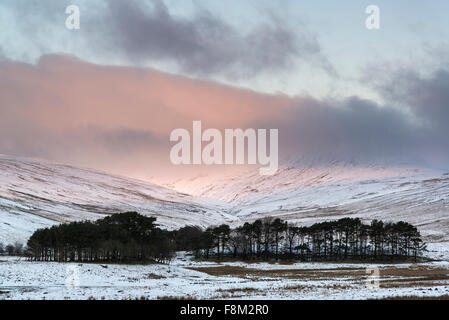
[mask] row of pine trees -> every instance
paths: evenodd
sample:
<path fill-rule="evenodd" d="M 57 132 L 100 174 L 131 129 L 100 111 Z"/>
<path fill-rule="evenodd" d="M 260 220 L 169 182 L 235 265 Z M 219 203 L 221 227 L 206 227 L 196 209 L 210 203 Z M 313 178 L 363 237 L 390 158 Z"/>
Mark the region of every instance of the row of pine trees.
<path fill-rule="evenodd" d="M 376 220 L 372 221 L 370 225 L 365 224 L 359 219 L 345 218 L 335 221 L 317 223 L 307 227 L 300 227 L 281 220 L 268 218 L 250 223 L 246 223 L 242 226 L 232 229 L 227 225 L 210 228 L 204 231 L 196 227 L 186 227 L 179 230 L 176 237 L 182 239 L 180 249 L 193 251 L 197 257 L 209 258 L 212 256 L 216 258 L 232 257 L 245 260 L 266 259 L 282 259 L 306 261 L 365 260 L 418 259 L 424 252 L 426 247 L 417 228 L 407 222 L 387 223 Z"/>
<path fill-rule="evenodd" d="M 191 251 L 198 258 L 208 259 L 279 260 L 320 261 L 355 260 L 418 259 L 425 250 L 425 246 L 416 227 L 406 222 L 386 223 L 377 220 L 365 225 L 360 219 L 346 218 L 335 221 L 317 223 L 307 227 L 294 225 L 280 219 L 265 218 L 233 228 L 225 224 L 205 229 L 193 226 L 189 226 L 173 231 L 162 230 L 155 225 L 156 218 L 142 216 L 134 212 L 113 215 L 94 222 L 86 221 L 60 225 L 36 231 L 29 240 L 27 246 L 27 253 L 30 259 L 41 261 L 117 262 L 139 262 L 152 260 L 163 262 L 169 261 L 176 251 Z"/>
<path fill-rule="evenodd" d="M 55 261 L 64 262 L 68 261 L 85 262 L 141 262 L 152 260 L 163 262 L 171 256 L 173 248 L 169 232 L 158 228 L 155 223 L 156 218 L 142 216 L 135 212 L 129 212 L 120 214 L 115 214 L 94 222 L 89 221 L 69 223 L 38 230 L 29 238 L 27 245 L 27 254 L 30 259 L 37 261 Z"/>

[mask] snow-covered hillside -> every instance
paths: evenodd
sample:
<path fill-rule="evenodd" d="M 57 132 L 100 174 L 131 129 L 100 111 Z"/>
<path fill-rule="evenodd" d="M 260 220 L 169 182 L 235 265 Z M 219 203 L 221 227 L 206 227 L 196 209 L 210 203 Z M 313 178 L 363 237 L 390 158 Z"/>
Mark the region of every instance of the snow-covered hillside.
<path fill-rule="evenodd" d="M 222 171 L 215 175 L 208 175 L 175 181 L 164 187 L 150 183 L 79 168 L 42 161 L 0 156 L 0 242 L 9 243 L 16 241 L 25 242 L 31 233 L 38 228 L 62 222 L 87 219 L 96 219 L 108 214 L 132 210 L 147 215 L 157 216 L 159 224 L 173 229 L 187 224 L 206 226 L 225 222 L 237 224 L 267 216 L 273 216 L 307 225 L 318 221 L 336 219 L 347 216 L 360 217 L 366 221 L 377 219 L 388 221 L 404 220 L 417 225 L 427 241 L 433 243 L 449 243 L 449 173 L 402 166 L 393 166 L 342 164 L 335 163 L 330 165 L 283 167 L 273 176 L 260 176 L 256 168 L 241 168 L 238 172 Z"/>
<path fill-rule="evenodd" d="M 82 169 L 48 162 L 4 156 L 0 156 L 0 241 L 5 244 L 17 241 L 25 242 L 32 233 L 38 228 L 64 222 L 89 219 L 97 219 L 109 214 L 127 211 L 137 211 L 143 214 L 157 217 L 157 221 L 160 225 L 171 228 L 175 228 L 188 224 L 200 225 L 204 226 L 214 224 L 218 221 L 230 221 L 237 219 L 225 213 L 224 208 L 218 202 L 201 200 L 188 195 L 174 191 L 149 183 L 90 170 Z"/>
<path fill-rule="evenodd" d="M 380 219 L 386 221 L 404 220 L 417 225 L 427 240 L 432 242 L 449 241 L 449 173 L 426 169 L 401 166 L 390 167 L 376 165 L 334 164 L 328 165 L 281 168 L 275 176 L 260 176 L 257 171 L 249 169 L 238 174 L 229 174 L 216 178 L 202 176 L 195 179 L 179 180 L 169 185 L 177 191 L 189 190 L 192 195 L 225 201 L 231 205 L 230 213 L 243 220 L 251 220 L 266 216 L 277 216 L 283 219 L 308 225 L 321 220 L 337 219 L 346 216 L 359 217 L 365 220 Z"/>

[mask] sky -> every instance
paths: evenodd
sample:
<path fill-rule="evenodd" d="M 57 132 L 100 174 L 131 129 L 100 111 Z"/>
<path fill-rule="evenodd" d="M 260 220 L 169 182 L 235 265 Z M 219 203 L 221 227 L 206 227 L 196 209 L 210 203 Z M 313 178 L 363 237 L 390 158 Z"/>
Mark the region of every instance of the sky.
<path fill-rule="evenodd" d="M 448 20 L 449 5 L 448 1 L 311 1 L 307 0 L 185 1 L 169 0 L 129 1 L 43 0 L 39 1 L 3 0 L 0 5 L 0 154 L 43 158 L 81 166 L 90 167 L 143 179 L 151 179 L 156 175 L 175 172 L 168 161 L 170 131 L 176 128 L 191 128 L 192 120 L 201 120 L 209 128 L 279 128 L 281 156 L 291 155 L 300 158 L 369 162 L 407 162 L 435 168 L 449 168 L 448 122 L 449 118 Z M 70 30 L 65 27 L 65 8 L 72 3 L 80 7 L 80 30 Z M 380 30 L 368 30 L 365 25 L 367 5 L 377 5 L 380 10 Z"/>

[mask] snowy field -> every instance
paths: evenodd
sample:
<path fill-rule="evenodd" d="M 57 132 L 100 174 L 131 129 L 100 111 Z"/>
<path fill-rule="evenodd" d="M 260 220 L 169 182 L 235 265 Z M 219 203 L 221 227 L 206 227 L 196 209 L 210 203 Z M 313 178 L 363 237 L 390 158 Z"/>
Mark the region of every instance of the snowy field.
<path fill-rule="evenodd" d="M 196 299 L 375 299 L 410 296 L 431 297 L 449 295 L 449 261 L 443 261 L 415 264 L 382 264 L 378 265 L 362 264 L 308 263 L 280 264 L 273 263 L 213 262 L 196 262 L 183 255 L 179 255 L 170 265 L 112 265 L 41 262 L 30 262 L 14 257 L 0 257 L 0 299 L 79 299 L 175 299 L 179 298 Z M 379 277 L 369 275 L 373 272 L 366 269 L 374 267 L 379 268 Z"/>

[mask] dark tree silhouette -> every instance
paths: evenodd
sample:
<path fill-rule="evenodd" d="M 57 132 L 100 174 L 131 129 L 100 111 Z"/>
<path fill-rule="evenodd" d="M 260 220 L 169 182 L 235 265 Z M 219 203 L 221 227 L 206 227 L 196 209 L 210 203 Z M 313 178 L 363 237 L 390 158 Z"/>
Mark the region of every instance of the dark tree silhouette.
<path fill-rule="evenodd" d="M 232 230 L 224 225 L 202 231 L 199 227 L 195 232 L 208 234 L 210 240 L 207 245 L 201 248 L 195 247 L 183 247 L 183 249 L 194 251 L 196 256 L 207 258 L 213 257 L 222 259 L 226 256 L 245 260 L 260 259 L 285 259 L 307 261 L 338 260 L 377 260 L 418 258 L 422 255 L 426 248 L 416 227 L 405 222 L 391 223 L 384 223 L 375 219 L 370 225 L 363 224 L 360 219 L 344 218 L 337 221 L 332 221 L 317 223 L 307 227 L 299 227 L 285 222 L 280 219 L 272 219 L 268 218 L 245 224 Z M 183 238 L 174 239 L 184 244 L 189 243 Z M 194 237 L 200 237 L 197 233 Z M 212 251 L 212 247 L 216 248 Z"/>
<path fill-rule="evenodd" d="M 278 219 L 266 218 L 231 229 L 229 225 L 224 224 L 204 230 L 199 227 L 187 226 L 175 231 L 162 230 L 156 226 L 156 218 L 141 216 L 134 211 L 110 216 L 94 222 L 75 222 L 38 230 L 29 238 L 27 253 L 31 259 L 42 261 L 118 262 L 155 260 L 161 262 L 167 262 L 175 251 L 191 251 L 198 258 L 214 258 L 223 259 L 227 257 L 246 260 L 261 259 L 284 259 L 306 261 L 347 260 L 393 260 L 413 258 L 418 259 L 426 249 L 417 228 L 407 222 L 387 223 L 376 220 L 367 225 L 357 218 L 344 218 L 337 221 L 320 222 L 307 227 L 299 227 Z M 6 246 L 6 250 L 10 255 L 23 250 L 20 244 Z"/>
<path fill-rule="evenodd" d="M 74 261 L 95 262 L 99 261 L 114 262 L 139 261 L 156 260 L 162 262 L 170 258 L 174 248 L 174 242 L 171 238 L 169 232 L 157 228 L 155 224 L 156 219 L 152 217 L 146 217 L 133 212 L 111 215 L 95 222 L 75 222 L 38 230 L 32 235 L 28 242 L 28 253 L 32 259 L 40 261 Z"/>

